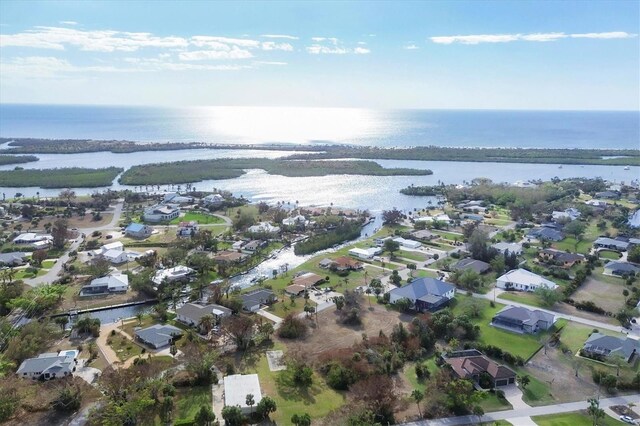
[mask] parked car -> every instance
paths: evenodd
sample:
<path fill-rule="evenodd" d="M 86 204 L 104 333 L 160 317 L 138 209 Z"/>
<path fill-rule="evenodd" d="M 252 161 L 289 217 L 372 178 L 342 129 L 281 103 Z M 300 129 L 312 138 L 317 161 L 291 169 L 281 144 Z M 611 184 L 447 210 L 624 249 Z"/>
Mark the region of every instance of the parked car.
<path fill-rule="evenodd" d="M 620 420 L 626 423 L 631 424 L 636 424 L 636 421 L 632 418 L 630 416 L 622 415 L 618 417 L 620 418 Z"/>

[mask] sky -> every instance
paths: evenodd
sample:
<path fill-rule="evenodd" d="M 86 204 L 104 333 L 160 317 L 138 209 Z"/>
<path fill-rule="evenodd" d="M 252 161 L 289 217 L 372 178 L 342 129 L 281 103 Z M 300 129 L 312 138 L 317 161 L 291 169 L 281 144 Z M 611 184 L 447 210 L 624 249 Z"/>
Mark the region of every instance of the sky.
<path fill-rule="evenodd" d="M 174 2 L 0 1 L 0 103 L 83 104 L 179 106 L 217 105 L 467 109 L 511 109 L 640 110 L 640 1 L 549 1 L 311 2 Z"/>

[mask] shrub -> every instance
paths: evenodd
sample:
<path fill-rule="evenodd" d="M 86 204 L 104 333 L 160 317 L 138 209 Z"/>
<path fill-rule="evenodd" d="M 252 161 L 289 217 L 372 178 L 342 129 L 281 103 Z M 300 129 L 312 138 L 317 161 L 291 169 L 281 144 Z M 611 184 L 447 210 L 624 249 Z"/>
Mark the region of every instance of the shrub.
<path fill-rule="evenodd" d="M 303 320 L 299 318 L 294 314 L 288 314 L 284 319 L 280 325 L 278 332 L 278 336 L 289 339 L 294 339 L 302 337 L 306 334 L 308 328 L 307 324 Z"/>

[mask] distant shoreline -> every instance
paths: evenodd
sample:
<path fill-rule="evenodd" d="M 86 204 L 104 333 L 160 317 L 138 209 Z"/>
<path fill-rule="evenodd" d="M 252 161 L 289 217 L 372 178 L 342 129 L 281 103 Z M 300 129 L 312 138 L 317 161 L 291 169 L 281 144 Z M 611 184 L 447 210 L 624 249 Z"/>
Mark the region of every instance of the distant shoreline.
<path fill-rule="evenodd" d="M 71 154 L 101 152 L 124 153 L 199 149 L 226 150 L 290 151 L 295 153 L 284 159 L 307 160 L 353 159 L 372 160 L 404 160 L 522 163 L 632 166 L 640 166 L 640 150 L 629 149 L 533 148 L 507 148 L 418 146 L 397 148 L 350 145 L 316 144 L 209 144 L 201 142 L 146 142 L 76 139 L 8 138 L 0 138 L 0 144 L 6 144 L 7 148 L 0 150 L 0 154 Z"/>

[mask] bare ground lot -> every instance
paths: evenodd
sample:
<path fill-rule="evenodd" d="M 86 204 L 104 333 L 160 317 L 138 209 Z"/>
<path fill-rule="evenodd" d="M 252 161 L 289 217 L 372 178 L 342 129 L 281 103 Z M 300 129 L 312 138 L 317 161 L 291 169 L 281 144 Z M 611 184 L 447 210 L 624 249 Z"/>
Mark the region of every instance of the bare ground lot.
<path fill-rule="evenodd" d="M 394 326 L 400 322 L 409 323 L 412 316 L 389 310 L 380 305 L 374 305 L 370 308 L 365 304 L 362 309 L 363 315 L 363 325 L 356 327 L 343 325 L 338 322 L 339 314 L 335 307 L 326 310 L 319 313 L 317 326 L 311 328 L 307 337 L 303 340 L 292 341 L 295 345 L 300 346 L 303 351 L 315 361 L 320 353 L 342 348 L 349 347 L 362 340 L 363 333 L 369 336 L 377 336 L 381 329 L 386 335 L 390 334 Z M 290 343 L 286 340 L 281 340 L 285 343 Z"/>
<path fill-rule="evenodd" d="M 578 374 L 577 378 L 575 374 L 575 363 L 580 361 L 572 355 L 565 355 L 557 348 L 549 347 L 546 354 L 544 350 L 539 351 L 527 364 L 523 371 L 535 377 L 542 382 L 548 385 L 553 399 L 559 403 L 585 400 L 590 397 L 594 396 L 597 392 L 597 385 L 594 384 L 591 378 L 591 369 L 584 363 L 579 363 Z"/>
<path fill-rule="evenodd" d="M 573 293 L 572 298 L 577 301 L 592 301 L 598 306 L 609 312 L 618 312 L 624 306 L 625 298 L 622 293 L 625 287 L 623 283 L 618 284 L 601 281 L 594 278 L 590 277 L 577 291 Z"/>

